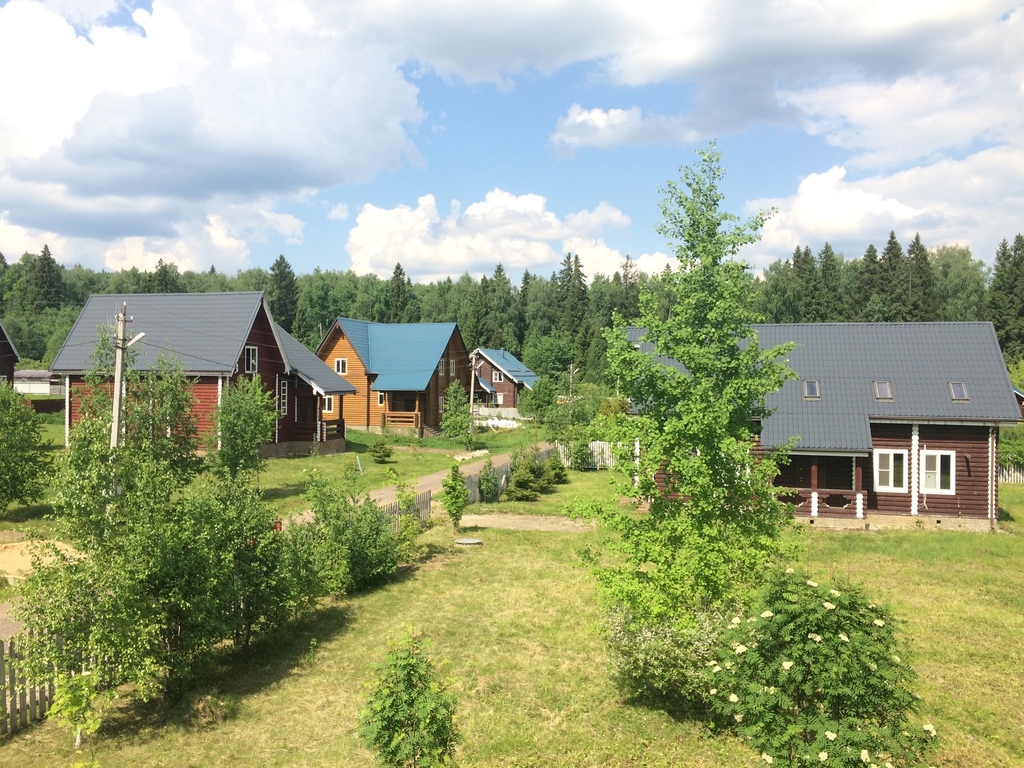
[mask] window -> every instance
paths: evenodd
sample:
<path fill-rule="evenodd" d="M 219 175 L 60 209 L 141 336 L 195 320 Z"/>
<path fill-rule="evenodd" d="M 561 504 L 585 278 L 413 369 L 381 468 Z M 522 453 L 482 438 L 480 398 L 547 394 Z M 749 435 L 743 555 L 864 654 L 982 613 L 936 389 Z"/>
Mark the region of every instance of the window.
<path fill-rule="evenodd" d="M 955 452 L 947 451 L 926 451 L 921 452 L 921 493 L 955 494 Z"/>
<path fill-rule="evenodd" d="M 439 410 L 440 412 L 444 412 L 444 403 L 445 399 L 442 395 L 440 398 L 439 396 Z"/>
<path fill-rule="evenodd" d="M 495 395 L 495 401 L 497 406 L 501 407 L 503 404 L 504 393 L 498 392 Z"/>
<path fill-rule="evenodd" d="M 818 380 L 806 380 L 803 382 L 804 386 L 804 399 L 820 399 L 820 388 Z"/>
<path fill-rule="evenodd" d="M 496 370 L 492 371 L 492 383 L 500 383 L 504 381 L 504 377 L 503 372 Z"/>
<path fill-rule="evenodd" d="M 439 362 L 438 367 L 438 375 L 444 375 L 445 369 L 445 361 L 442 357 Z"/>
<path fill-rule="evenodd" d="M 955 401 L 969 401 L 966 385 L 964 382 L 949 382 L 949 386 L 952 399 Z"/>
<path fill-rule="evenodd" d="M 347 375 L 347 358 L 336 358 L 335 363 L 335 370 L 337 374 L 342 375 Z"/>
<path fill-rule="evenodd" d="M 892 400 L 893 398 L 891 382 L 886 380 L 873 381 L 875 399 L 880 400 Z"/>
<path fill-rule="evenodd" d="M 875 490 L 881 492 L 907 492 L 906 474 L 907 452 L 904 450 L 898 451 L 876 450 L 874 454 Z"/>
<path fill-rule="evenodd" d="M 377 402 L 378 406 L 385 406 L 385 392 L 377 392 Z"/>
<path fill-rule="evenodd" d="M 283 380 L 279 382 L 279 413 L 283 416 L 288 414 L 288 380 Z"/>
<path fill-rule="evenodd" d="M 258 348 L 254 346 L 246 346 L 244 350 L 244 372 L 248 374 L 256 373 L 258 370 Z"/>
<path fill-rule="evenodd" d="M 323 411 L 327 413 L 332 413 L 334 410 L 334 396 L 324 396 L 324 402 Z"/>
<path fill-rule="evenodd" d="M 453 377 L 456 373 L 456 361 L 452 358 L 449 362 L 450 369 L 449 374 Z"/>

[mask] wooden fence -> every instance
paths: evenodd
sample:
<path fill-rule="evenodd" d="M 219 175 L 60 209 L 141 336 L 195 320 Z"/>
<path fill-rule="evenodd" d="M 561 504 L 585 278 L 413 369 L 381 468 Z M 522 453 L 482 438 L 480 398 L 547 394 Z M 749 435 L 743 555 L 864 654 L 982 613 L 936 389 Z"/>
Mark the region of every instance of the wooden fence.
<path fill-rule="evenodd" d="M 1019 484 L 1024 483 L 1024 466 L 1018 465 L 1013 466 L 1001 466 L 999 474 L 999 482 L 1009 484 Z"/>
<path fill-rule="evenodd" d="M 17 652 L 15 638 L 8 641 L 0 641 L 0 689 L 3 701 L 3 710 L 0 714 L 0 737 L 9 735 L 43 718 L 53 702 L 54 688 L 52 683 L 37 687 L 26 686 L 26 681 L 18 666 L 19 658 Z"/>
<path fill-rule="evenodd" d="M 614 466 L 615 461 L 610 443 L 603 441 L 593 441 L 589 443 L 589 466 L 586 468 L 595 469 L 604 469 Z M 560 458 L 564 466 L 568 467 L 572 466 L 569 447 L 561 443 L 556 443 Z"/>
<path fill-rule="evenodd" d="M 432 500 L 432 492 L 429 490 L 416 494 L 414 507 L 421 522 L 429 519 Z M 398 500 L 380 505 L 381 510 L 386 514 L 392 516 L 391 527 L 392 533 L 397 533 L 399 528 L 401 518 L 404 513 Z"/>

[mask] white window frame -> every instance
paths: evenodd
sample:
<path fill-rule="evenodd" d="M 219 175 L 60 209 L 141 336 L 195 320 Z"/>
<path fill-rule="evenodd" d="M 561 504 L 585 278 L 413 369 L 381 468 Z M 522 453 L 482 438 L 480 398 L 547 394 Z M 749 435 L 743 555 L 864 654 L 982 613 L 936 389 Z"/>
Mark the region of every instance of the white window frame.
<path fill-rule="evenodd" d="M 282 379 L 279 383 L 279 412 L 281 416 L 286 416 L 288 413 L 288 382 L 286 379 Z"/>
<path fill-rule="evenodd" d="M 377 394 L 378 406 L 385 406 L 385 392 L 378 392 Z"/>
<path fill-rule="evenodd" d="M 323 412 L 328 413 L 333 413 L 334 409 L 334 396 L 324 396 L 324 401 Z"/>
<path fill-rule="evenodd" d="M 456 361 L 453 359 L 449 359 L 449 372 L 450 376 L 455 376 L 456 372 Z"/>
<path fill-rule="evenodd" d="M 921 494 L 950 495 L 955 495 L 956 456 L 955 451 L 937 450 L 922 450 L 920 458 L 921 462 L 920 479 L 920 490 Z M 940 488 L 942 472 L 941 473 L 942 457 L 949 457 L 949 488 Z M 935 459 L 934 468 L 930 470 L 927 468 L 929 459 Z M 934 485 L 929 485 L 930 481 L 934 481 Z"/>
<path fill-rule="evenodd" d="M 249 374 L 253 374 L 258 372 L 258 346 L 246 345 L 244 349 L 244 373 Z"/>
<path fill-rule="evenodd" d="M 873 458 L 874 472 L 874 491 L 885 493 L 906 493 L 908 489 L 908 473 L 909 469 L 908 460 L 908 451 L 904 449 L 875 449 Z M 894 470 L 894 463 L 893 458 L 899 455 L 902 459 L 902 486 L 896 486 L 891 483 L 891 476 Z M 879 478 L 883 472 L 890 473 L 890 482 L 883 484 Z M 883 469 L 882 465 L 882 457 L 886 457 L 888 466 Z"/>
<path fill-rule="evenodd" d="M 445 370 L 445 358 L 440 358 L 438 366 L 438 375 L 443 377 Z"/>
<path fill-rule="evenodd" d="M 496 405 L 500 407 L 503 406 L 504 393 L 500 392 L 495 392 L 495 399 Z"/>
<path fill-rule="evenodd" d="M 348 371 L 347 370 L 347 358 L 335 358 L 335 370 L 336 374 L 341 375 L 346 375 Z"/>
<path fill-rule="evenodd" d="M 444 412 L 445 399 L 444 396 L 439 396 L 438 400 L 439 404 L 439 412 Z"/>
<path fill-rule="evenodd" d="M 492 383 L 500 383 L 504 382 L 504 375 L 502 371 L 496 370 L 492 370 Z"/>

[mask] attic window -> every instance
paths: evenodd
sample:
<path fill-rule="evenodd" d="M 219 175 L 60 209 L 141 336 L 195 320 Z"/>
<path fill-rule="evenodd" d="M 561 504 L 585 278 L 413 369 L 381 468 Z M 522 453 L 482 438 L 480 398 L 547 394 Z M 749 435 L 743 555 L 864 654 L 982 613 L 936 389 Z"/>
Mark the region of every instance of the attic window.
<path fill-rule="evenodd" d="M 818 380 L 804 380 L 804 398 L 810 400 L 820 400 L 820 386 Z"/>
<path fill-rule="evenodd" d="M 873 381 L 874 393 L 876 400 L 893 400 L 893 398 L 891 382 L 887 380 Z"/>
<path fill-rule="evenodd" d="M 951 394 L 952 400 L 957 401 L 969 401 L 966 385 L 964 382 L 949 382 L 949 386 Z"/>

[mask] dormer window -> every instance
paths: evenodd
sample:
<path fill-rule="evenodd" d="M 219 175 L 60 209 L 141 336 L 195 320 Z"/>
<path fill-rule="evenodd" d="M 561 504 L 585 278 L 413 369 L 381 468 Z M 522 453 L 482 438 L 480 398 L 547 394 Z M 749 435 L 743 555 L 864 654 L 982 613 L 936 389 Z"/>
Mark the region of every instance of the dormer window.
<path fill-rule="evenodd" d="M 878 380 L 873 382 L 875 400 L 879 400 L 888 401 L 893 400 L 893 392 L 891 382 L 887 380 Z"/>
<path fill-rule="evenodd" d="M 965 382 L 949 382 L 949 385 L 952 401 L 969 401 L 969 398 Z"/>
<path fill-rule="evenodd" d="M 811 400 L 820 400 L 820 384 L 818 380 L 804 380 L 803 384 L 804 386 L 804 399 Z"/>

